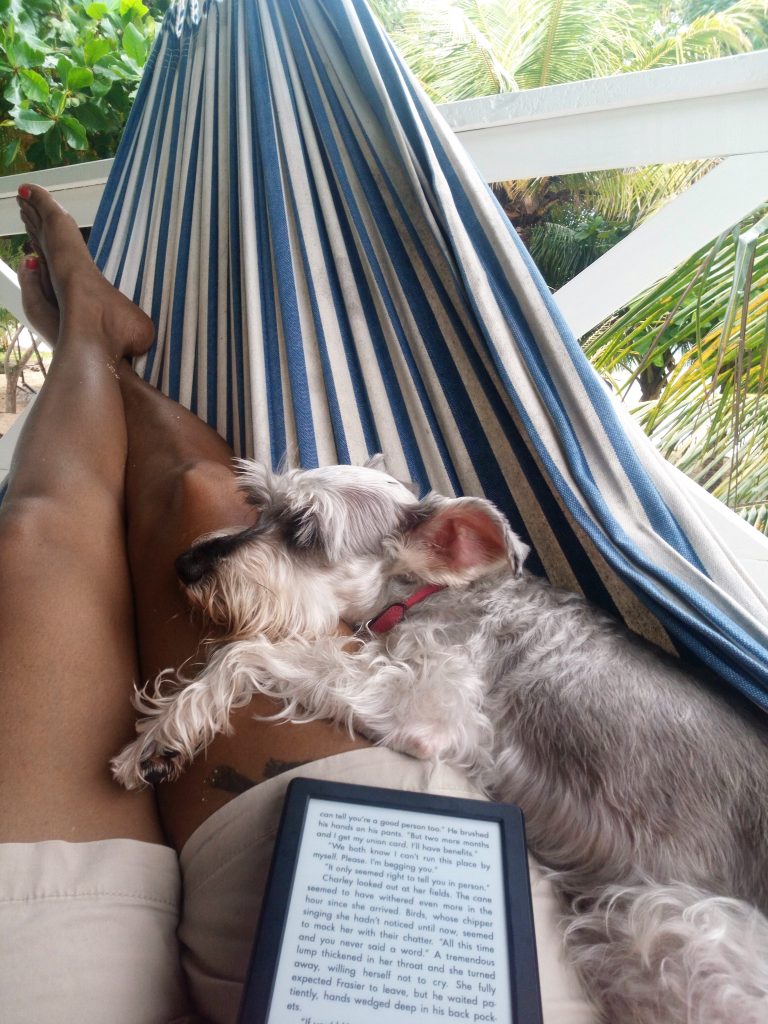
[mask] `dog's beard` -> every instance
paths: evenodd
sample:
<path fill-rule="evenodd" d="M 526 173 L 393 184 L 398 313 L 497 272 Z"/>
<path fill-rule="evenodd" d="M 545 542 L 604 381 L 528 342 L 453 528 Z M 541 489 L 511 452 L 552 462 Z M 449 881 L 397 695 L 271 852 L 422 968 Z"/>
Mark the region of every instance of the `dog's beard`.
<path fill-rule="evenodd" d="M 354 624 L 367 618 L 377 610 L 382 591 L 382 572 L 379 558 L 356 559 L 351 572 L 349 565 L 334 568 L 320 567 L 308 558 L 297 557 L 295 552 L 288 552 L 279 540 L 261 540 L 245 545 L 230 556 L 221 560 L 203 580 L 186 588 L 188 596 L 215 628 L 218 640 L 225 641 L 262 637 L 272 643 L 295 637 L 312 638 L 336 633 L 340 619 Z"/>

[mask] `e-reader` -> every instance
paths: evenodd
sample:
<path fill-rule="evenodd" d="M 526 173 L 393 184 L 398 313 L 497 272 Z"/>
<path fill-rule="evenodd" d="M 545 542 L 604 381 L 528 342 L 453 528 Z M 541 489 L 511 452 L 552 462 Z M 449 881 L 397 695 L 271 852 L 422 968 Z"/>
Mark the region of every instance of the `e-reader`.
<path fill-rule="evenodd" d="M 298 778 L 288 788 L 240 1011 L 240 1024 L 447 1024 L 462 1021 L 479 1024 L 542 1024 L 541 1006 L 523 816 L 516 806 Z"/>

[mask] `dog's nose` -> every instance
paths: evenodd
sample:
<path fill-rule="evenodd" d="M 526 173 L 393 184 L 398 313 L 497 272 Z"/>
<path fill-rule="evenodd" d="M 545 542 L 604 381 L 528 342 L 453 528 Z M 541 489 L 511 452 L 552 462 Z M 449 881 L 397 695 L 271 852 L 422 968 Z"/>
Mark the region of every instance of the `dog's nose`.
<path fill-rule="evenodd" d="M 239 531 L 209 538 L 194 545 L 176 559 L 175 566 L 178 577 L 184 585 L 191 586 L 199 582 L 214 569 L 216 565 L 264 531 L 263 524 L 257 523 L 256 525 Z"/>
<path fill-rule="evenodd" d="M 191 586 L 201 581 L 211 570 L 215 559 L 211 557 L 211 552 L 206 550 L 205 544 L 190 548 L 177 558 L 175 564 L 176 574 L 184 586 Z"/>

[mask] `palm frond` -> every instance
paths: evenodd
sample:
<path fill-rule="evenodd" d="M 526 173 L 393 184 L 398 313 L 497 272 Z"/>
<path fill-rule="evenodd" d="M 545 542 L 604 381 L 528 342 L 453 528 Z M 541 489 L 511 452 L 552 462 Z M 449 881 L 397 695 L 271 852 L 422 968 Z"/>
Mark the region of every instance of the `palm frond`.
<path fill-rule="evenodd" d="M 628 234 L 649 215 L 659 209 L 674 196 L 686 190 L 714 165 L 715 161 L 707 160 L 671 165 L 655 165 L 628 171 L 610 170 L 494 184 L 494 191 L 529 248 L 536 263 L 551 288 L 559 288 Z"/>
<path fill-rule="evenodd" d="M 654 361 L 664 367 L 663 385 L 656 400 L 641 403 L 633 412 L 667 458 L 731 506 L 752 505 L 768 501 L 768 238 L 768 211 L 764 208 L 683 264 L 673 275 L 636 300 L 622 316 L 593 334 L 585 348 L 598 370 L 619 381 L 618 390 L 631 403 L 633 381 L 641 368 Z"/>
<path fill-rule="evenodd" d="M 764 0 L 746 0 L 717 11 L 711 10 L 699 14 L 689 21 L 680 20 L 675 31 L 647 37 L 646 45 L 640 47 L 635 57 L 626 63 L 625 71 L 639 71 L 662 66 L 716 58 L 750 51 L 765 44 L 768 27 Z"/>
<path fill-rule="evenodd" d="M 656 212 L 671 199 L 684 192 L 716 165 L 716 160 L 698 160 L 683 163 L 660 165 L 648 165 L 641 168 L 619 169 L 586 173 L 581 176 L 572 176 L 574 187 L 583 195 L 587 195 L 592 208 L 606 219 L 631 222 L 635 227 L 651 214 Z"/>
<path fill-rule="evenodd" d="M 435 102 L 445 102 L 515 90 L 517 86 L 514 75 L 500 60 L 493 40 L 487 37 L 483 29 L 483 18 L 479 16 L 481 5 L 473 0 L 460 0 L 447 4 L 428 0 L 418 4 L 413 3 L 402 13 L 399 30 L 393 33 L 392 37 L 403 58 Z"/>
<path fill-rule="evenodd" d="M 522 59 L 514 73 L 521 89 L 604 76 L 620 70 L 627 55 L 638 52 L 631 22 L 629 5 L 622 0 L 528 0 L 523 4 L 526 15 L 526 30 L 520 52 Z"/>

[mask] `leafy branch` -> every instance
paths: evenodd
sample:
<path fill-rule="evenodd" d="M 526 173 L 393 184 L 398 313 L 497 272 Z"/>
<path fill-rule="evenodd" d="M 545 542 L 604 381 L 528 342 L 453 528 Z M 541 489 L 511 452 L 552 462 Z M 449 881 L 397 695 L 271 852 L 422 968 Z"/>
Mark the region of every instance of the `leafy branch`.
<path fill-rule="evenodd" d="M 0 0 L 0 173 L 9 173 L 110 156 L 115 152 L 157 29 L 158 6 L 153 11 L 140 0 L 101 0 L 79 3 L 73 0 Z"/>

